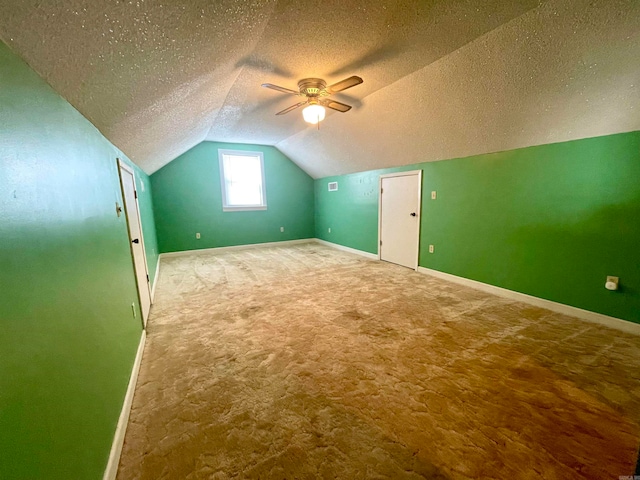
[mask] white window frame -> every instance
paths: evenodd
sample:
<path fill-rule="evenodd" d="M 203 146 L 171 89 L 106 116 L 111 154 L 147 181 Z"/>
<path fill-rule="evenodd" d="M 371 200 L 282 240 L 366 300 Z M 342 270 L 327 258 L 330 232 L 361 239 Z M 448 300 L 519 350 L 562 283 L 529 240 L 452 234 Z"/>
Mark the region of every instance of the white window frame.
<path fill-rule="evenodd" d="M 264 152 L 254 151 L 234 150 L 218 149 L 221 188 L 223 209 L 224 212 L 241 211 L 246 211 L 267 210 L 267 200 L 265 176 L 264 163 Z M 228 205 L 227 202 L 226 183 L 224 169 L 224 164 L 223 157 L 226 155 L 235 156 L 254 156 L 259 158 L 261 171 L 262 183 L 262 201 L 260 205 Z"/>

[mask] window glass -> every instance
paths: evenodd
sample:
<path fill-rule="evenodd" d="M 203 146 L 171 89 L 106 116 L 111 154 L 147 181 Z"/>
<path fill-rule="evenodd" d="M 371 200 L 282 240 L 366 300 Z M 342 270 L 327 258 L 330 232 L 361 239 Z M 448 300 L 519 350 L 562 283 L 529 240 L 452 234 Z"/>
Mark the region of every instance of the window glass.
<path fill-rule="evenodd" d="M 219 154 L 223 197 L 223 210 L 245 210 L 266 209 L 266 197 L 264 183 L 263 156 L 261 152 L 240 152 L 220 150 Z"/>

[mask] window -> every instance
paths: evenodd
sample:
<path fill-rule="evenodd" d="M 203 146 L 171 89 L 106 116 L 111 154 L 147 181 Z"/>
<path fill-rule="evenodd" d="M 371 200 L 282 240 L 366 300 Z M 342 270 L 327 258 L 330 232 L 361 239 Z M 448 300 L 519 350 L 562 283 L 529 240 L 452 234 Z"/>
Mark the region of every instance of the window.
<path fill-rule="evenodd" d="M 219 157 L 222 191 L 223 211 L 262 210 L 267 210 L 264 175 L 263 152 L 219 150 Z"/>

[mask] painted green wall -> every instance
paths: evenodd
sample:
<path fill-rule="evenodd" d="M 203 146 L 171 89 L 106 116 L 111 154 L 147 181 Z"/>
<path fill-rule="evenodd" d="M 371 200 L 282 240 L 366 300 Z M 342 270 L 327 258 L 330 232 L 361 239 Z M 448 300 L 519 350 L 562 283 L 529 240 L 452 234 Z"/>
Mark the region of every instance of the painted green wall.
<path fill-rule="evenodd" d="M 464 158 L 320 179 L 315 182 L 316 206 L 316 236 L 325 240 L 377 254 L 378 175 L 392 171 L 423 169 L 420 265 L 429 268 L 635 322 L 640 322 L 640 144 L 640 132 L 627 133 Z M 604 290 L 606 275 L 620 276 L 621 288 L 617 293 Z M 338 192 L 327 192 L 327 182 L 338 180 Z M 428 244 L 435 245 L 435 253 L 428 254 Z M 437 200 L 429 199 L 432 190 L 437 191 Z"/>
<path fill-rule="evenodd" d="M 115 159 L 124 155 L 2 43 L 0 43 L 0 216 L 0 479 L 100 479 L 103 475 L 141 333 L 140 315 L 125 220 L 115 215 L 115 201 L 122 202 Z M 148 248 L 157 250 L 152 225 L 150 189 L 140 199 Z M 137 169 L 138 181 L 149 182 L 148 178 Z M 133 318 L 131 303 L 135 304 L 137 318 Z"/>
<path fill-rule="evenodd" d="M 153 191 L 157 233 L 160 252 L 168 252 L 309 238 L 314 237 L 314 205 L 313 180 L 309 176 L 274 147 L 253 145 L 203 142 L 154 173 L 151 177 Z M 258 211 L 223 212 L 218 153 L 218 149 L 227 149 L 263 152 L 268 210 Z M 284 234 L 279 231 L 281 226 L 285 228 Z M 195 239 L 198 231 L 202 239 Z"/>

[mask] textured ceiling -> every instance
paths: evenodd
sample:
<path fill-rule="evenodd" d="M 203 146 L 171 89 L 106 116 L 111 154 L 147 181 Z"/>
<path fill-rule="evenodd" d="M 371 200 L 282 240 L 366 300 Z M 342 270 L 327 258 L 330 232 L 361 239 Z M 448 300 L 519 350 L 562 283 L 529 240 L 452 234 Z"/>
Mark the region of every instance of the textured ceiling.
<path fill-rule="evenodd" d="M 312 175 L 318 177 L 349 172 L 467 156 L 640 129 L 640 2 L 632 0 L 598 2 L 566 0 L 549 2 L 496 29 L 435 62 L 366 97 L 362 109 L 322 123 L 321 130 L 306 129 L 278 143 L 277 147 Z"/>
<path fill-rule="evenodd" d="M 640 3 L 636 0 L 559 0 L 357 1 L 297 1 L 267 0 L 210 2 L 204 0 L 174 1 L 4 0 L 0 5 L 0 37 L 136 163 L 151 173 L 204 139 L 275 145 L 309 173 L 316 177 L 482 153 L 611 133 L 640 129 L 640 61 Z M 276 118 L 274 113 L 296 102 L 297 98 L 259 87 L 265 81 L 295 89 L 298 79 L 316 75 L 332 83 L 350 75 L 361 75 L 365 83 L 335 97 L 355 106 L 348 114 L 330 113 L 319 131 L 303 122 L 300 110 Z"/>

